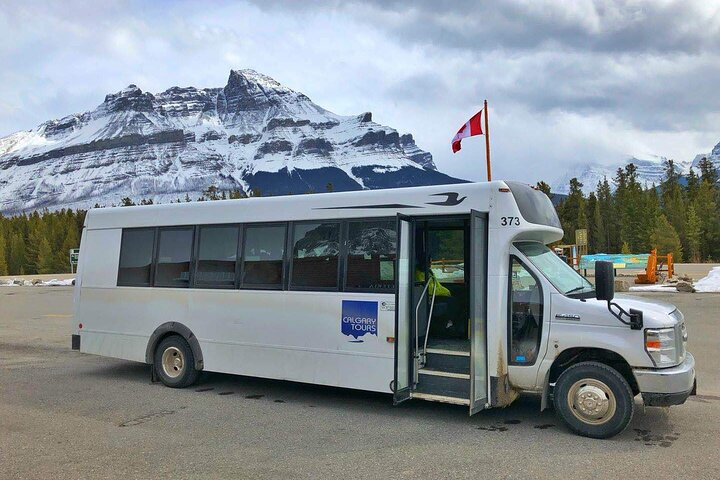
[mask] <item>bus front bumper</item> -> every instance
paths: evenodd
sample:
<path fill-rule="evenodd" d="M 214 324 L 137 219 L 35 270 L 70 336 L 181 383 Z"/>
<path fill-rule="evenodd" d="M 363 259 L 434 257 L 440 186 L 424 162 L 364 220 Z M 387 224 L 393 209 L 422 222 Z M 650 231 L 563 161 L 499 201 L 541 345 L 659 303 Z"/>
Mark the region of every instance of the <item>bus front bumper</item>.
<path fill-rule="evenodd" d="M 684 403 L 690 395 L 694 395 L 696 391 L 695 360 L 693 356 L 688 352 L 684 361 L 680 364 L 674 367 L 663 369 L 653 369 L 637 368 L 633 369 L 645 406 L 665 406 L 678 405 Z"/>

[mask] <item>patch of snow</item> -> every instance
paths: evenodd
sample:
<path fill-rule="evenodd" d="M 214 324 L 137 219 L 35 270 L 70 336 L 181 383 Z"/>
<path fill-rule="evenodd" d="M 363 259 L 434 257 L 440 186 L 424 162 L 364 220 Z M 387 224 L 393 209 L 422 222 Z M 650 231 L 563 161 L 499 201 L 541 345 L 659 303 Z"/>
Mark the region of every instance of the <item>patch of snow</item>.
<path fill-rule="evenodd" d="M 720 293 L 720 267 L 714 267 L 707 276 L 698 281 L 694 285 L 697 292 L 708 293 Z"/>
<path fill-rule="evenodd" d="M 629 289 L 630 292 L 677 292 L 676 285 L 672 284 L 673 285 L 667 285 L 661 284 L 663 285 L 649 285 L 631 286 Z"/>

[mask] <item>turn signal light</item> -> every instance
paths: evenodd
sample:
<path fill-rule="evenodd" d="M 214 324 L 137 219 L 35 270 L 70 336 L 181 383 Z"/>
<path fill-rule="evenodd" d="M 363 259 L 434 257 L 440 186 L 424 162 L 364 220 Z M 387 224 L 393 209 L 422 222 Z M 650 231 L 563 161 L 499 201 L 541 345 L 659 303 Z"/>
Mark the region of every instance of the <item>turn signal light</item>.
<path fill-rule="evenodd" d="M 386 337 L 386 341 L 389 343 L 394 343 L 395 341 L 395 337 Z"/>

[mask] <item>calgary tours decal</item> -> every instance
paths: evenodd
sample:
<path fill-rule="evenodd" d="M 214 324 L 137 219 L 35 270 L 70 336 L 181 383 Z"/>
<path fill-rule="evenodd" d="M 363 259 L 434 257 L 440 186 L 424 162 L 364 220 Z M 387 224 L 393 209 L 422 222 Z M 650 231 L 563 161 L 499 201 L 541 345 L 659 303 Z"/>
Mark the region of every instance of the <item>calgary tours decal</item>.
<path fill-rule="evenodd" d="M 360 338 L 367 334 L 378 336 L 378 302 L 370 301 L 365 301 L 343 300 L 342 305 L 341 332 L 345 335 L 354 339 L 349 342 L 358 343 L 364 342 Z"/>

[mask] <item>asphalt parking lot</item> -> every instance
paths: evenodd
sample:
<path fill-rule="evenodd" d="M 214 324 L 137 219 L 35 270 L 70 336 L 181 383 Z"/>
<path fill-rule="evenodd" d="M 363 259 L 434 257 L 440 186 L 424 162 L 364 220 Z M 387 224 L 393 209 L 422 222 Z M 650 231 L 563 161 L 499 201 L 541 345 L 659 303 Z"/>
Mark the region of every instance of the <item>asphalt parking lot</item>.
<path fill-rule="evenodd" d="M 206 373 L 197 386 L 180 391 L 150 383 L 149 366 L 80 354 L 69 349 L 72 318 L 72 289 L 67 287 L 0 287 L 0 478 L 450 478 L 697 478 L 717 479 L 720 456 L 720 364 L 717 359 L 720 342 L 720 294 L 642 294 L 674 303 L 684 312 L 690 337 L 689 348 L 698 362 L 699 394 L 684 405 L 669 409 L 639 407 L 628 430 L 608 441 L 577 437 L 562 426 L 551 410 L 539 414 L 539 399 L 523 398 L 504 410 L 489 410 L 468 418 L 466 407 L 412 401 L 395 408 L 387 395 Z"/>

